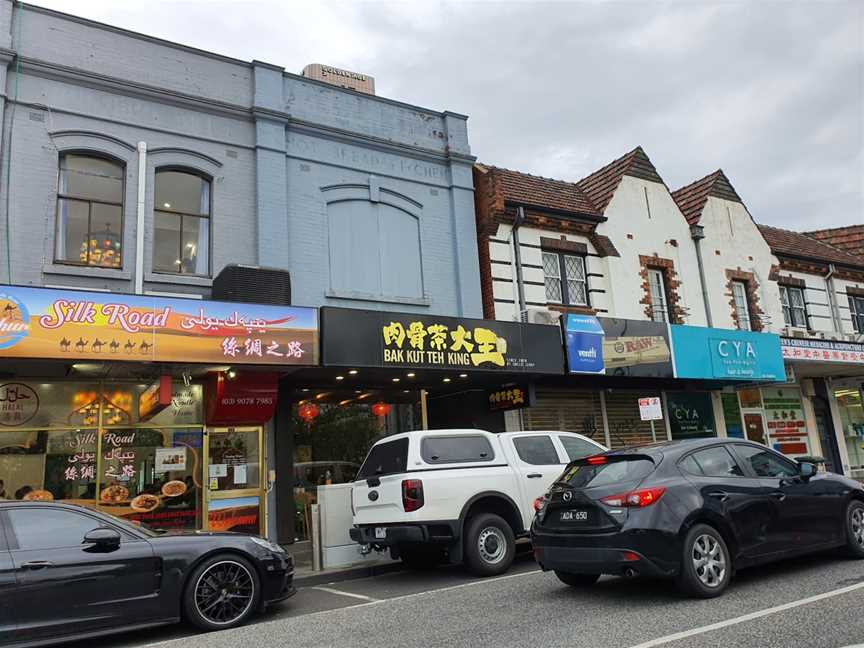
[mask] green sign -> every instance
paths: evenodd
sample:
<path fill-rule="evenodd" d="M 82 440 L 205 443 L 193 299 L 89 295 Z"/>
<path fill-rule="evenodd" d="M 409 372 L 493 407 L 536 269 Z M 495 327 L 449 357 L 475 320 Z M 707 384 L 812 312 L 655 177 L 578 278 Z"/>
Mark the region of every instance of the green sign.
<path fill-rule="evenodd" d="M 721 393 L 722 404 L 727 436 L 735 438 L 744 438 L 740 407 L 737 393 Z"/>
<path fill-rule="evenodd" d="M 672 439 L 684 439 L 716 436 L 716 431 L 710 394 L 705 392 L 669 392 L 667 397 L 669 417 Z"/>

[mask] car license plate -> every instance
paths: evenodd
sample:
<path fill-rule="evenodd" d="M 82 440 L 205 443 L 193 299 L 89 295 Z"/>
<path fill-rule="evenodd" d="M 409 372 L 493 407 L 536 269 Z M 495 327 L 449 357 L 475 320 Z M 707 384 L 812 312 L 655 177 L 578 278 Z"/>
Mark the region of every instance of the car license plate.
<path fill-rule="evenodd" d="M 386 537 L 386 533 L 387 529 L 384 527 L 375 527 L 375 538 L 378 539 L 385 539 Z"/>
<path fill-rule="evenodd" d="M 567 511 L 562 511 L 560 515 L 560 520 L 563 522 L 588 522 L 588 510 L 569 510 Z"/>

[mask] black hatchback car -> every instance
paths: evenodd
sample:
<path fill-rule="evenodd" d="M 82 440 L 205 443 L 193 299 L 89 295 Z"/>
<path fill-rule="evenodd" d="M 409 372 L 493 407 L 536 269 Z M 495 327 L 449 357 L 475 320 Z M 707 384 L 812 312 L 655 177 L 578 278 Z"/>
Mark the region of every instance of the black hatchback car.
<path fill-rule="evenodd" d="M 0 501 L 0 645 L 18 647 L 51 644 L 177 621 L 184 618 L 203 630 L 227 629 L 243 623 L 264 606 L 294 595 L 292 558 L 281 547 L 260 538 L 240 534 L 195 532 L 159 534 L 83 507 L 52 502 Z"/>
<path fill-rule="evenodd" d="M 794 461 L 764 446 L 741 440 L 713 439 L 668 442 L 609 452 L 572 462 L 544 497 L 535 501 L 536 513 L 531 532 L 536 559 L 543 570 L 554 570 L 560 580 L 573 587 L 590 586 L 603 574 L 675 578 L 685 593 L 706 598 L 721 595 L 737 569 L 814 551 L 844 547 L 853 558 L 864 558 L 864 490 L 858 482 L 833 473 L 818 472 L 816 462 L 805 460 Z"/>

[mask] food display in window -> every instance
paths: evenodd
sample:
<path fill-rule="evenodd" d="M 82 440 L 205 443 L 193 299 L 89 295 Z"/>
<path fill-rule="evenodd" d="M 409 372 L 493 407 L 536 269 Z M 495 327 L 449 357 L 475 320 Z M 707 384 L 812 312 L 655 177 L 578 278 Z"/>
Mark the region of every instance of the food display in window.
<path fill-rule="evenodd" d="M 28 493 L 21 498 L 26 501 L 51 501 L 55 498 L 49 490 L 33 490 Z"/>
<path fill-rule="evenodd" d="M 100 502 L 107 504 L 117 504 L 126 502 L 129 498 L 129 489 L 118 484 L 114 484 L 103 489 L 100 493 Z"/>
<path fill-rule="evenodd" d="M 161 489 L 162 494 L 167 497 L 177 497 L 185 494 L 187 487 L 183 481 L 173 480 L 164 484 Z"/>
<path fill-rule="evenodd" d="M 151 494 L 141 494 L 132 499 L 130 506 L 134 512 L 149 512 L 155 510 L 162 502 L 158 496 Z"/>

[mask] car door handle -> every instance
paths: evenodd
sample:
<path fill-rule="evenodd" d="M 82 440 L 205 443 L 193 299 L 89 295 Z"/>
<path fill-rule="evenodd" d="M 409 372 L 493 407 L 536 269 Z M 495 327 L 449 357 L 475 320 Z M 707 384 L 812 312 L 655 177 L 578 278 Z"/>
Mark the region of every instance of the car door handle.
<path fill-rule="evenodd" d="M 729 498 L 729 494 L 723 491 L 713 491 L 706 494 L 709 495 L 707 496 L 717 499 L 721 502 L 726 502 Z"/>
<path fill-rule="evenodd" d="M 771 497 L 779 501 L 784 501 L 786 498 L 786 494 L 781 491 L 774 491 L 770 493 Z"/>
<path fill-rule="evenodd" d="M 35 570 L 42 569 L 53 566 L 53 563 L 49 561 L 29 561 L 21 564 L 21 569 Z"/>
<path fill-rule="evenodd" d="M 531 473 L 527 475 L 527 478 L 532 479 L 537 478 L 541 478 L 544 476 L 540 473 Z"/>

